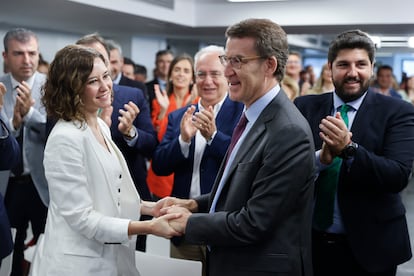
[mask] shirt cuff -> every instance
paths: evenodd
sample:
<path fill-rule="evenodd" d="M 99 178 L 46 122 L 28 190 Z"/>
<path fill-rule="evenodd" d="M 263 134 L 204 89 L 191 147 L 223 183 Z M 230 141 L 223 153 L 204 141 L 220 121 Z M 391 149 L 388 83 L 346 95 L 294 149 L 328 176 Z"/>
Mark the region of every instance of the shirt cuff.
<path fill-rule="evenodd" d="M 189 156 L 189 149 L 191 144 L 191 140 L 189 143 L 186 143 L 182 138 L 180 133 L 178 140 L 179 139 L 180 148 L 182 153 L 185 158 L 188 158 Z"/>

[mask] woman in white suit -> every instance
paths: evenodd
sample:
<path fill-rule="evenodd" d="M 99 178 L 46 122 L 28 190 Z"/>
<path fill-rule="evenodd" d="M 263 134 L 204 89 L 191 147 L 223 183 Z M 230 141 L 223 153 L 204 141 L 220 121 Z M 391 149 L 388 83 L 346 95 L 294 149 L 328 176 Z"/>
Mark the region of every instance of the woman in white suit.
<path fill-rule="evenodd" d="M 153 207 L 156 203 L 140 201 L 122 154 L 111 139 L 109 127 L 97 116 L 99 110 L 110 106 L 112 98 L 112 81 L 103 56 L 94 50 L 80 46 L 70 45 L 59 51 L 51 65 L 42 100 L 49 115 L 58 120 L 49 137 L 45 149 L 44 166 L 50 194 L 50 201 L 44 237 L 38 246 L 32 265 L 32 275 L 74 275 L 78 276 L 83 275 L 140 275 L 135 266 L 135 234 L 155 234 L 168 238 L 178 233 L 169 226 L 169 221 L 178 216 L 162 216 L 150 221 L 139 221 L 140 214 L 157 216 Z M 128 109 L 119 120 L 121 124 L 127 120 L 133 120 L 136 116 Z"/>

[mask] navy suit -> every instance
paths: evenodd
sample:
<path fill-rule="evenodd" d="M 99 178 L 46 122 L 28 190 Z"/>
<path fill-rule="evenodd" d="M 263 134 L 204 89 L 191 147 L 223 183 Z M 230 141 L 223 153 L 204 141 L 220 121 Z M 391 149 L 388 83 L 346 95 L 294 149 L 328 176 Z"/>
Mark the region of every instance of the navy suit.
<path fill-rule="evenodd" d="M 365 98 L 357 112 L 350 130 L 353 134 L 352 140 L 359 145 L 355 156 L 349 168 L 343 163 L 340 173 L 337 191 L 338 202 L 350 247 L 358 263 L 366 270 L 370 272 L 376 272 L 383 271 L 411 259 L 411 250 L 404 208 L 399 192 L 404 189 L 407 185 L 414 157 L 414 107 L 401 100 L 368 91 Z M 295 100 L 295 104 L 307 119 L 312 129 L 316 150 L 321 149 L 322 142 L 319 136 L 319 122 L 328 115 L 332 115 L 333 105 L 333 93 L 326 93 L 321 95 L 313 95 L 300 97 Z"/>
<path fill-rule="evenodd" d="M 146 158 L 151 158 L 154 151 L 158 143 L 157 137 L 151 121 L 148 104 L 144 96 L 142 91 L 135 88 L 114 84 L 113 87 L 114 94 L 112 119 L 111 132 L 113 139 L 123 154 L 126 160 L 133 179 L 140 196 L 144 200 L 151 200 L 151 196 L 146 181 L 147 172 L 146 163 Z M 134 146 L 130 147 L 122 134 L 118 129 L 119 119 L 119 109 L 124 109 L 124 105 L 130 101 L 134 102 L 138 107 L 140 111 L 133 124 L 136 127 L 138 138 Z"/>
<path fill-rule="evenodd" d="M 0 170 L 8 170 L 12 168 L 16 165 L 19 160 L 20 156 L 20 150 L 19 145 L 17 141 L 14 136 L 10 135 L 8 130 L 3 120 L 0 120 L 0 156 L 1 154 L 0 163 Z M 11 234 L 10 229 L 10 225 L 7 214 L 4 204 L 3 197 L 0 192 L 0 259 L 0 264 L 2 259 L 11 253 L 13 248 L 13 243 Z"/>
<path fill-rule="evenodd" d="M 134 87 L 139 89 L 143 91 L 142 92 L 146 100 L 148 101 L 147 89 L 146 85 L 142 82 L 133 80 L 129 78 L 128 78 L 122 74 L 121 77 L 121 78 L 118 84 L 121 85 L 125 86 Z"/>
<path fill-rule="evenodd" d="M 184 157 L 181 151 L 178 137 L 180 134 L 180 123 L 182 118 L 188 107 L 184 107 L 169 114 L 167 130 L 160 144 L 155 151 L 152 163 L 152 167 L 155 173 L 159 175 L 168 175 L 174 172 L 174 184 L 172 192 L 172 196 L 180 198 L 189 198 L 193 168 L 195 144 L 195 137 L 192 137 L 188 159 Z M 226 97 L 221 108 L 216 117 L 216 122 L 217 132 L 210 146 L 206 145 L 200 165 L 200 180 L 201 194 L 205 194 L 210 192 L 224 156 L 230 143 L 232 133 L 241 115 L 244 105 L 233 101 Z"/>

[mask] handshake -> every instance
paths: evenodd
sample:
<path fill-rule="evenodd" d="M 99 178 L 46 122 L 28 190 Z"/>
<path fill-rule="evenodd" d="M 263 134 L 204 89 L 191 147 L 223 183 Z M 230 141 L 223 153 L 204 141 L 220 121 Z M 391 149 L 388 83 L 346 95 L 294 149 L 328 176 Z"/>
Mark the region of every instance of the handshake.
<path fill-rule="evenodd" d="M 149 223 L 148 228 L 145 234 L 152 234 L 166 238 L 170 238 L 174 236 L 180 236 L 184 234 L 189 216 L 194 212 L 196 212 L 198 208 L 196 201 L 191 199 L 181 199 L 173 197 L 166 197 L 156 202 L 142 201 L 141 208 L 141 214 L 153 216 L 155 218 L 147 222 Z"/>

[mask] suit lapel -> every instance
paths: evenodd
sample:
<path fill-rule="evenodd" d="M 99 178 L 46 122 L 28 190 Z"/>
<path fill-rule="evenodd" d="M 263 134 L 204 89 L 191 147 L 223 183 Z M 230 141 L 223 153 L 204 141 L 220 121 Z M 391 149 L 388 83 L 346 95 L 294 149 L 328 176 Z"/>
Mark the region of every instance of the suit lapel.
<path fill-rule="evenodd" d="M 360 141 L 366 132 L 361 130 L 372 124 L 372 118 L 376 118 L 377 109 L 375 105 L 375 92 L 368 91 L 362 103 L 357 112 L 352 125 L 351 130 L 353 134 L 352 139 L 356 141 Z"/>
<path fill-rule="evenodd" d="M 90 127 L 88 125 L 86 131 L 86 132 L 89 137 L 88 140 L 90 143 L 90 145 L 94 152 L 97 157 L 98 155 L 99 165 L 103 172 L 105 179 L 105 184 L 109 186 L 110 187 L 108 187 L 111 192 L 112 201 L 113 205 L 113 209 L 118 211 L 119 212 L 115 202 L 117 202 L 116 193 L 110 183 L 112 183 L 106 169 L 105 170 L 105 166 L 102 161 L 104 159 L 102 155 L 102 149 L 98 147 L 103 147 L 96 140 L 96 139 Z M 107 138 L 104 132 L 103 135 Z"/>

